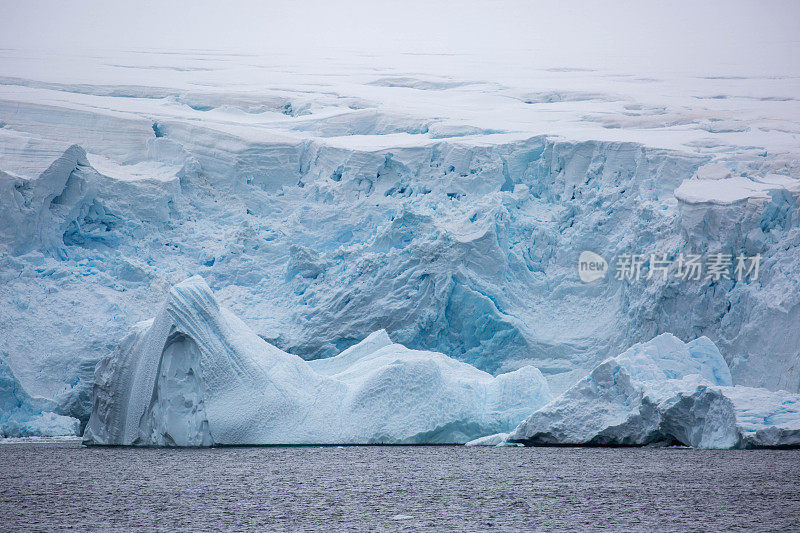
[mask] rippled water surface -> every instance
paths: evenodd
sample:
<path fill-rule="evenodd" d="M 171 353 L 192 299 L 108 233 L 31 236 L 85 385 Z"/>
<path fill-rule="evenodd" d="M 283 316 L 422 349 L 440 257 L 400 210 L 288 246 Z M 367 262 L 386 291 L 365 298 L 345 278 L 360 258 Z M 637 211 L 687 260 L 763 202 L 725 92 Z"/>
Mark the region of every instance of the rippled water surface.
<path fill-rule="evenodd" d="M 317 447 L 178 449 L 89 448 L 61 442 L 0 444 L 0 530 L 48 530 L 72 527 L 107 530 L 411 530 L 424 529 L 481 530 L 729 530 L 800 531 L 800 451 L 703 451 L 671 448 L 657 449 L 403 447 Z"/>

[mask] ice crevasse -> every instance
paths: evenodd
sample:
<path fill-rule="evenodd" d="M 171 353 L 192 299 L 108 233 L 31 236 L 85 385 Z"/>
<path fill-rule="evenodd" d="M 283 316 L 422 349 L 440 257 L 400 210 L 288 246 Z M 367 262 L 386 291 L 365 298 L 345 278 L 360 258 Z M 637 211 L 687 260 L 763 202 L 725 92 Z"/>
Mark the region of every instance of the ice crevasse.
<path fill-rule="evenodd" d="M 218 304 L 206 282 L 197 275 L 171 288 L 166 302 L 153 319 L 137 325 L 115 351 L 98 364 L 95 375 L 92 412 L 83 440 L 90 444 L 206 446 L 230 444 L 463 443 L 486 434 L 511 431 L 526 416 L 552 399 L 547 383 L 538 369 L 529 365 L 497 377 L 437 352 L 413 350 L 392 342 L 382 329 L 332 358 L 307 361 L 276 348 L 259 337 L 231 312 Z"/>

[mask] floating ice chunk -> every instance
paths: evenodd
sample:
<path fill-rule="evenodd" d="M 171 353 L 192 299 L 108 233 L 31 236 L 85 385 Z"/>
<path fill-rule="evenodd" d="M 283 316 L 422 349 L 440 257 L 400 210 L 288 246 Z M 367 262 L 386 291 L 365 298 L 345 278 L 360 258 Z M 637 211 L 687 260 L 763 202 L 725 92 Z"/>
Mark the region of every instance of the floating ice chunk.
<path fill-rule="evenodd" d="M 714 448 L 795 447 L 800 446 L 800 396 L 783 391 L 770 391 L 763 389 L 739 386 L 733 387 L 720 387 L 700 385 L 693 390 L 682 391 L 675 397 L 661 404 L 661 432 L 665 439 L 700 448 Z"/>
<path fill-rule="evenodd" d="M 670 334 L 663 334 L 648 342 L 634 346 L 619 356 L 606 360 L 560 397 L 534 413 L 508 436 L 509 441 L 535 445 L 644 445 L 660 442 L 676 443 L 703 448 L 726 448 L 792 446 L 800 445 L 800 396 L 781 391 L 777 392 L 745 387 L 732 387 L 730 372 L 714 344 L 705 336 L 686 344 Z"/>
<path fill-rule="evenodd" d="M 96 371 L 92 414 L 84 436 L 86 443 L 103 444 L 200 446 L 222 444 L 442 443 L 463 443 L 482 435 L 511 430 L 530 412 L 551 400 L 548 385 L 538 369 L 529 366 L 496 377 L 439 353 L 414 350 L 392 343 L 385 331 L 379 331 L 332 359 L 309 362 L 268 344 L 225 308 L 221 308 L 203 279 L 195 276 L 171 288 L 167 302 L 152 321 L 139 324 L 112 355 L 101 361 Z"/>

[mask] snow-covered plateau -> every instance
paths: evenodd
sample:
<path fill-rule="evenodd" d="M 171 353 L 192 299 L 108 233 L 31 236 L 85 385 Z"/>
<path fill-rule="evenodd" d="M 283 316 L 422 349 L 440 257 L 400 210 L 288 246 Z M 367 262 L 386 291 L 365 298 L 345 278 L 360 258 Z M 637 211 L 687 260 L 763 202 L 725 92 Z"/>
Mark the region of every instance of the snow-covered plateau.
<path fill-rule="evenodd" d="M 95 406 L 91 437 L 98 442 L 190 443 L 225 442 L 221 413 L 271 379 L 308 377 L 309 383 L 285 383 L 294 402 L 316 416 L 336 419 L 364 375 L 333 376 L 323 372 L 365 339 L 396 343 L 375 366 L 389 372 L 392 357 L 432 369 L 459 368 L 458 374 L 437 376 L 454 395 L 537 368 L 556 402 L 565 401 L 605 360 L 664 333 L 688 343 L 714 342 L 729 377 L 668 406 L 648 392 L 660 421 L 689 401 L 730 404 L 739 421 L 752 395 L 768 403 L 800 391 L 800 50 L 792 18 L 776 7 L 755 10 L 738 2 L 660 10 L 654 26 L 652 7 L 588 4 L 568 16 L 546 4 L 507 1 L 491 8 L 423 6 L 428 19 L 410 8 L 387 19 L 398 31 L 363 23 L 372 11 L 319 6 L 301 18 L 283 4 L 246 11 L 256 26 L 222 9 L 213 20 L 193 20 L 192 27 L 229 29 L 203 32 L 203 40 L 179 47 L 185 12 L 164 4 L 156 15 L 123 6 L 124 18 L 78 3 L 45 20 L 20 8 L 0 20 L 0 419 L 4 435 L 40 435 L 83 430 Z M 758 276 L 686 279 L 672 275 L 616 280 L 614 260 L 626 254 L 717 255 L 760 257 Z M 456 441 L 509 430 L 535 410 L 528 402 L 545 398 L 536 387 L 496 412 L 488 399 L 457 404 L 477 409 L 469 416 L 427 405 L 440 428 L 431 439 Z M 345 423 L 325 427 L 325 436 L 266 427 L 266 420 L 290 420 L 287 410 L 236 434 L 258 442 L 344 441 L 419 442 L 426 430 L 408 421 L 383 434 L 374 420 L 357 430 Z M 145 391 L 170 385 L 172 379 L 197 400 L 199 386 L 215 391 L 188 420 L 199 427 L 189 435 L 165 431 L 183 407 L 156 402 Z M 190 307 L 207 325 L 186 323 L 162 309 L 151 326 L 141 325 L 165 305 L 171 310 L 184 279 L 202 275 L 208 308 Z M 578 278 L 577 258 L 587 250 L 608 261 L 609 274 L 588 284 Z M 761 443 L 738 421 L 720 442 Z M 456 17 L 458 31 L 446 38 L 439 32 L 440 21 Z M 225 398 L 217 388 L 226 378 L 240 384 Z M 225 35 L 242 37 L 242 47 L 213 42 Z M 556 434 L 529 421 L 525 435 Z M 593 428 L 577 428 L 574 439 L 592 441 Z M 263 369 L 268 360 L 287 368 L 275 376 Z M 241 407 L 257 411 L 273 404 L 267 398 Z M 164 330 L 168 323 L 182 328 L 183 341 Z M 240 358 L 245 366 L 230 374 L 221 370 Z M 123 372 L 133 363 L 144 365 L 141 375 Z M 158 357 L 176 367 L 158 370 Z M 308 36 L 329 35 L 323 45 Z M 562 428 L 554 413 L 546 422 Z"/>

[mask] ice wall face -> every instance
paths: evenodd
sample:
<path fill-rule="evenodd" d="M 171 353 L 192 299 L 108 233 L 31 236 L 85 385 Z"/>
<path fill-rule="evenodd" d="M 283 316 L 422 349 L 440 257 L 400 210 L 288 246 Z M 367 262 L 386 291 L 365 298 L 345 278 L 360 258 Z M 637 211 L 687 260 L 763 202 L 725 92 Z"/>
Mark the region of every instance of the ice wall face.
<path fill-rule="evenodd" d="M 617 357 L 606 360 L 557 399 L 534 413 L 502 440 L 530 445 L 586 445 L 639 446 L 658 443 L 677 444 L 702 448 L 800 447 L 800 396 L 782 391 L 775 392 L 748 387 L 732 386 L 728 367 L 714 344 L 704 337 L 685 344 L 670 334 L 663 334 L 646 343 L 636 345 Z"/>
<path fill-rule="evenodd" d="M 795 271 L 800 262 L 800 214 L 797 194 L 780 188 L 768 192 L 759 197 L 727 204 L 681 202 L 681 229 L 689 248 L 699 249 L 741 250 L 750 255 L 760 254 L 763 258 L 762 272 L 757 283 L 740 283 L 726 279 L 719 283 L 686 287 L 681 297 L 666 289 L 660 296 L 664 309 L 688 314 L 682 322 L 659 317 L 658 324 L 673 323 L 673 333 L 687 338 L 692 331 L 711 335 L 730 364 L 736 383 L 797 392 L 800 388 L 799 358 L 800 334 L 800 292 Z"/>
<path fill-rule="evenodd" d="M 152 67 L 150 55 L 137 69 L 102 67 L 128 80 L 80 85 L 4 77 L 0 93 L 0 352 L 30 393 L 55 399 L 69 415 L 88 420 L 94 364 L 114 349 L 132 325 L 150 316 L 168 287 L 193 274 L 202 274 L 220 299 L 264 339 L 307 360 L 333 356 L 380 328 L 409 348 L 440 351 L 494 374 L 532 364 L 540 368 L 555 392 L 561 392 L 605 358 L 666 331 L 686 341 L 705 334 L 718 345 L 738 384 L 798 391 L 798 265 L 797 160 L 784 141 L 792 132 L 776 132 L 754 117 L 721 117 L 700 105 L 735 106 L 747 97 L 695 98 L 649 106 L 628 95 L 510 87 L 453 79 L 357 75 L 358 86 L 297 92 L 297 78 L 288 79 L 292 90 L 265 90 L 260 73 L 255 90 L 234 90 L 228 77 L 198 91 L 201 74 Z M 759 280 L 615 282 L 581 283 L 575 272 L 577 258 L 586 249 L 611 260 L 622 253 L 761 253 L 763 262 Z M 791 100 L 759 101 L 758 105 L 788 111 Z M 240 59 L 191 58 L 224 68 Z M 139 81 L 152 74 L 163 86 L 131 85 L 131 74 Z M 534 129 L 529 124 L 547 115 L 564 118 Z M 594 76 L 547 71 L 546 76 Z M 592 130 L 565 131 L 578 122 Z M 563 133 L 562 137 L 536 135 L 542 131 Z"/>
<path fill-rule="evenodd" d="M 497 145 L 479 145 L 463 140 L 437 141 L 426 145 L 368 151 L 285 141 L 257 144 L 199 127 L 184 129 L 161 122 L 139 158 L 122 166 L 101 155 L 86 157 L 70 146 L 27 176 L 13 178 L 21 193 L 37 199 L 30 208 L 16 200 L 4 204 L 3 296 L 6 306 L 2 351 L 28 387 L 71 406 L 72 413 L 86 420 L 92 367 L 98 358 L 111 351 L 132 321 L 146 318 L 161 291 L 187 274 L 201 272 L 224 300 L 266 340 L 308 359 L 334 355 L 376 329 L 385 329 L 407 347 L 445 352 L 495 374 L 532 363 L 542 370 L 558 393 L 603 358 L 666 330 L 686 339 L 704 334 L 716 339 L 740 383 L 797 390 L 797 281 L 790 268 L 797 261 L 797 197 L 780 191 L 764 199 L 722 205 L 676 201 L 672 192 L 708 158 L 645 148 L 632 143 L 566 142 L 540 137 Z M 765 261 L 759 283 L 651 281 L 637 285 L 611 281 L 584 285 L 575 274 L 577 255 L 587 248 L 610 258 L 626 251 L 670 253 L 706 249 L 763 254 Z M 22 324 L 37 324 L 43 333 L 32 340 Z M 9 167 L 25 158 L 21 152 L 5 156 Z"/>
<path fill-rule="evenodd" d="M 95 375 L 93 411 L 84 435 L 86 443 L 173 446 L 204 446 L 218 444 L 451 443 L 464 443 L 481 435 L 511 429 L 530 412 L 551 400 L 548 385 L 539 371 L 531 366 L 495 377 L 439 353 L 410 350 L 392 342 L 382 330 L 335 357 L 308 363 L 265 342 L 226 309 L 220 307 L 203 279 L 194 277 L 171 288 L 167 301 L 153 320 L 139 325 L 113 353 L 99 364 Z"/>
<path fill-rule="evenodd" d="M 55 403 L 46 399 L 31 397 L 23 388 L 4 361 L 0 358 L 0 437 L 37 437 L 74 436 L 78 434 L 80 424 L 77 419 L 62 415 L 57 413 L 58 407 Z"/>

